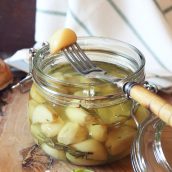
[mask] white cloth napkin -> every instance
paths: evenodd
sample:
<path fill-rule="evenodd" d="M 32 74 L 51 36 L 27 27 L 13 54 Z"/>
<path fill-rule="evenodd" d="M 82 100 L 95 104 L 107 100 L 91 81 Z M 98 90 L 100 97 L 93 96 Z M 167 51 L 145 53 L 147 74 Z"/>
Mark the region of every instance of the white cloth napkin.
<path fill-rule="evenodd" d="M 114 38 L 131 44 L 138 48 L 144 55 L 146 59 L 146 74 L 151 77 L 156 75 L 163 76 L 172 76 L 172 0 L 146 0 L 142 1 L 134 0 L 73 0 L 37 0 L 36 19 L 35 30 L 36 28 L 35 38 L 36 42 L 40 42 L 47 41 L 54 31 L 60 28 L 67 27 L 74 29 L 78 36 L 100 36 Z M 24 54 L 22 58 L 26 58 Z M 10 59 L 8 59 L 9 64 Z"/>

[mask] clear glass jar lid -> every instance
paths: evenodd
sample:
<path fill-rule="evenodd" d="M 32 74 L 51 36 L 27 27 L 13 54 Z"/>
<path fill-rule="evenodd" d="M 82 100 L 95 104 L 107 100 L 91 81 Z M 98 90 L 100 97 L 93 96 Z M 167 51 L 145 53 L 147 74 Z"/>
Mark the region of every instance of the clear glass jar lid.
<path fill-rule="evenodd" d="M 151 116 L 148 120 L 143 123 L 142 124 L 139 129 L 138 132 L 137 136 L 133 144 L 131 157 L 132 161 L 133 168 L 135 172 L 171 172 L 172 170 L 172 127 L 170 127 L 166 125 L 159 119 L 153 116 Z"/>

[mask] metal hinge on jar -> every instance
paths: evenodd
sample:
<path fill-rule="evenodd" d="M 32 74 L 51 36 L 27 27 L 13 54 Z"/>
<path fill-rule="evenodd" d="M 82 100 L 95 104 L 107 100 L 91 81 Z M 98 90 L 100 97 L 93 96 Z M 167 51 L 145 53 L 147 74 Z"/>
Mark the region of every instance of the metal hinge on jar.
<path fill-rule="evenodd" d="M 28 83 L 32 82 L 32 76 L 33 62 L 33 58 L 34 58 L 37 51 L 38 50 L 34 48 L 30 48 L 32 49 L 29 49 L 29 55 L 30 53 L 29 60 L 29 72 L 25 78 L 20 81 L 16 84 L 12 86 L 12 89 L 19 88 L 19 89 L 21 93 L 25 93 L 25 92 L 29 91 L 30 87 L 28 87 Z M 42 45 L 42 49 L 47 49 L 45 50 L 49 49 L 49 44 L 47 43 L 43 43 Z M 45 54 L 43 54 L 42 58 L 46 57 L 45 56 Z M 47 52 L 46 50 L 45 52 Z"/>
<path fill-rule="evenodd" d="M 36 50 L 32 48 L 29 50 L 30 57 L 29 55 L 29 72 L 25 78 L 20 81 L 16 84 L 12 86 L 12 89 L 19 88 L 19 89 L 21 93 L 24 93 L 30 90 L 28 89 L 30 88 L 26 87 L 26 85 L 27 83 L 32 81 L 32 65 L 33 67 L 32 62 L 33 64 L 32 60 L 33 62 L 32 58 L 33 59 L 36 52 Z"/>
<path fill-rule="evenodd" d="M 158 91 L 158 87 L 154 84 L 151 84 L 147 81 L 145 81 L 143 86 L 147 89 L 155 93 L 159 92 Z"/>

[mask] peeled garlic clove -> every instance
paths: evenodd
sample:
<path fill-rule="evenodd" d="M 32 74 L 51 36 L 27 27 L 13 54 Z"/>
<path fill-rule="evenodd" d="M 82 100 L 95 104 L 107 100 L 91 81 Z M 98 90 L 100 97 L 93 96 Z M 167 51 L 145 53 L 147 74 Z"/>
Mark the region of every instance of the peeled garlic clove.
<path fill-rule="evenodd" d="M 39 103 L 43 103 L 47 101 L 42 97 L 37 88 L 35 84 L 33 84 L 31 88 L 30 93 L 31 98 L 35 100 L 35 101 Z"/>
<path fill-rule="evenodd" d="M 35 139 L 37 139 L 38 141 L 39 143 L 39 141 L 44 142 L 46 139 L 45 135 L 41 132 L 40 124 L 32 124 L 31 127 L 31 132 Z M 38 142 L 36 140 L 34 141 Z"/>
<path fill-rule="evenodd" d="M 55 158 L 59 160 L 65 160 L 66 159 L 66 155 L 65 155 L 64 151 L 55 149 L 56 148 L 53 148 L 45 143 L 44 142 L 41 146 L 41 147 L 45 152 L 46 153 L 54 158 Z"/>
<path fill-rule="evenodd" d="M 79 108 L 75 107 L 70 107 L 70 106 L 66 108 L 66 115 L 70 121 L 78 123 L 82 125 L 89 123 L 94 123 L 96 119 L 86 111 L 82 108 L 78 107 Z"/>
<path fill-rule="evenodd" d="M 58 79 L 58 80 L 62 80 L 63 82 L 64 79 L 63 74 L 60 72 L 56 72 L 50 75 L 53 76 L 51 77 Z"/>
<path fill-rule="evenodd" d="M 29 100 L 28 107 L 28 114 L 30 121 L 32 118 L 33 112 L 35 108 L 38 104 L 39 103 L 34 100 L 34 99 L 30 99 L 32 100 Z"/>
<path fill-rule="evenodd" d="M 73 144 L 73 143 L 77 143 L 86 139 L 88 135 L 88 132 L 86 128 L 85 127 L 81 127 L 78 123 L 69 122 L 67 123 L 66 123 L 60 131 L 57 138 L 58 142 L 62 143 L 66 145 Z"/>
<path fill-rule="evenodd" d="M 104 142 L 106 140 L 107 136 L 107 126 L 103 125 L 99 125 L 95 124 L 94 126 L 94 124 L 90 126 L 89 129 L 89 135 L 93 138 L 101 142 Z"/>
<path fill-rule="evenodd" d="M 42 134 L 43 132 L 45 136 L 48 137 L 53 137 L 57 135 L 58 135 L 58 134 L 62 128 L 63 127 L 63 123 L 57 122 L 53 123 L 43 123 L 41 124 L 41 128 Z"/>
<path fill-rule="evenodd" d="M 108 155 L 106 150 L 102 143 L 101 143 L 94 139 L 90 139 L 83 141 L 72 145 L 72 147 L 73 147 L 77 150 L 83 152 L 89 152 L 93 154 L 89 154 L 88 153 L 87 158 L 93 160 L 98 160 L 102 161 L 107 160 L 107 157 Z"/>
<path fill-rule="evenodd" d="M 124 122 L 129 118 L 130 114 L 131 106 L 132 106 L 132 102 L 130 101 L 125 101 L 125 102 L 120 104 L 107 107 L 101 108 L 98 109 L 98 114 L 104 123 L 109 124 L 123 123 Z"/>
<path fill-rule="evenodd" d="M 111 155 L 119 155 L 129 150 L 135 135 L 136 131 L 135 129 L 127 126 L 122 126 L 124 127 L 117 128 L 113 128 L 108 134 L 107 140 L 105 144 L 108 151 Z"/>
<path fill-rule="evenodd" d="M 53 54 L 57 53 L 60 50 L 76 42 L 77 41 L 77 37 L 74 31 L 68 28 L 66 28 L 64 29 L 58 30 L 54 33 L 50 39 L 49 44 L 50 42 L 50 53 Z"/>
<path fill-rule="evenodd" d="M 83 158 L 79 158 L 74 156 L 69 153 L 66 153 L 66 158 L 72 163 L 77 165 L 81 165 L 88 166 L 97 165 L 105 163 L 104 161 L 99 161 L 88 159 Z"/>
<path fill-rule="evenodd" d="M 47 106 L 43 104 L 39 104 L 38 107 L 37 105 L 33 112 L 32 118 L 32 122 L 33 124 L 36 123 L 42 123 L 53 122 L 54 118 L 54 115 L 51 109 Z"/>

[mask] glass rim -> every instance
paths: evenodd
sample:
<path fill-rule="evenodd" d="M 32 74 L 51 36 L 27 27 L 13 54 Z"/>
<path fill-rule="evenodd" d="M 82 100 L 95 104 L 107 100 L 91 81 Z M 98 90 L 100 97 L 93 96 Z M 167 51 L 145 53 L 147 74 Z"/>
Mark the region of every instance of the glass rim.
<path fill-rule="evenodd" d="M 82 47 L 82 45 L 87 45 L 87 40 L 91 41 L 96 40 L 96 41 L 100 41 L 100 45 L 102 41 L 115 46 L 116 45 L 120 45 L 128 50 L 133 52 L 137 54 L 141 63 L 140 64 L 137 70 L 132 73 L 125 78 L 121 79 L 120 83 L 125 83 L 130 81 L 134 76 L 139 75 L 140 72 L 143 71 L 145 64 L 145 59 L 143 54 L 134 46 L 128 43 L 115 39 L 104 37 L 86 36 L 82 37 L 78 37 L 78 39 L 77 41 L 80 46 L 81 44 L 81 49 Z M 66 85 L 70 85 L 71 87 L 92 86 L 96 86 L 97 83 L 76 83 L 65 81 L 52 77 L 49 75 L 43 72 L 44 71 L 40 69 L 37 58 L 33 58 L 33 68 L 36 69 L 37 74 L 41 77 L 54 82 Z M 36 51 L 35 57 L 39 57 L 40 58 L 41 53 L 46 50 L 44 46 Z M 77 96 L 64 94 L 62 92 L 61 96 L 71 97 L 76 99 L 81 98 L 81 96 Z M 113 94 L 113 96 L 116 96 L 121 97 L 122 92 L 123 93 L 122 89 L 117 93 Z M 62 53 L 61 51 L 55 55 L 52 55 L 48 54 L 52 57 L 54 56 L 56 57 L 62 55 Z M 99 97 L 104 98 L 111 95 L 112 94 L 109 94 L 105 96 L 92 96 L 95 97 L 97 100 Z M 106 83 L 102 83 L 101 86 L 104 85 L 108 84 Z M 82 99 L 89 98 L 83 96 Z M 48 44 L 46 48 L 48 48 L 49 50 L 49 48 Z M 109 51 L 110 53 L 110 50 Z"/>
<path fill-rule="evenodd" d="M 92 39 L 90 40 L 94 39 L 107 41 L 111 41 L 113 43 L 121 43 L 119 44 L 123 45 L 137 53 L 139 56 L 142 64 L 141 65 L 137 70 L 129 75 L 125 78 L 123 79 L 132 78 L 132 76 L 138 73 L 139 73 L 139 71 L 143 69 L 145 65 L 145 59 L 143 54 L 134 46 L 130 44 L 123 41 L 122 41 L 115 39 L 104 37 L 89 36 L 85 36 L 83 37 L 78 37 L 78 42 L 80 45 L 80 42 L 84 41 L 86 39 Z M 61 83 L 68 84 L 75 86 L 80 85 L 80 86 L 82 85 L 86 85 L 91 83 L 76 83 L 78 84 L 70 82 L 57 79 L 54 80 L 57 81 Z M 53 78 L 49 75 L 45 73 L 38 67 L 37 68 L 38 64 L 37 66 L 34 59 L 33 58 L 33 63 L 34 65 L 41 75 L 45 75 L 44 76 L 49 78 L 47 79 L 51 79 Z M 43 52 L 43 48 L 42 48 L 38 50 L 37 49 L 37 53 L 41 52 L 42 50 Z M 57 54 L 61 54 L 61 50 L 60 52 Z M 123 80 L 122 78 L 121 82 Z M 95 84 L 93 83 L 92 83 L 93 85 Z M 52 56 L 54 56 L 53 54 Z"/>

